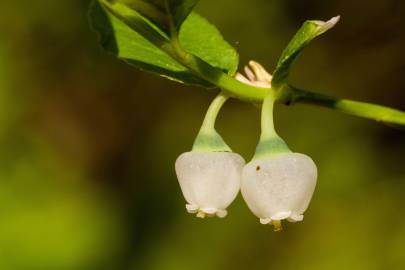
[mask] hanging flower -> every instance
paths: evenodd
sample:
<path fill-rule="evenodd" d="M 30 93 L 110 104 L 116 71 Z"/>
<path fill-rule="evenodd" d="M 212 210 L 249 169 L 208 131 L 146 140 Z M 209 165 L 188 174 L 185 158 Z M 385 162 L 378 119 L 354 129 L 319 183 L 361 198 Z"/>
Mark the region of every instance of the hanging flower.
<path fill-rule="evenodd" d="M 192 151 L 180 155 L 176 162 L 175 167 L 180 186 L 187 203 L 186 208 L 189 213 L 194 213 L 201 218 L 214 216 L 225 217 L 227 213 L 226 209 L 230 205 L 237 195 L 240 189 L 241 181 L 241 174 L 245 162 L 241 156 L 232 151 L 215 129 L 215 122 L 219 111 L 228 97 L 221 93 L 213 101 L 208 110 L 199 133 L 194 143 Z"/>
<path fill-rule="evenodd" d="M 251 211 L 259 218 L 262 224 L 273 224 L 276 230 L 281 230 L 281 221 L 285 219 L 291 222 L 302 221 L 303 215 L 309 204 L 316 186 L 317 176 L 317 169 L 315 164 L 310 157 L 303 154 L 293 153 L 275 131 L 273 120 L 273 110 L 275 99 L 273 90 L 269 92 L 263 102 L 262 111 L 261 126 L 262 130 L 260 140 L 253 160 L 244 167 L 242 174 L 242 179 L 241 190 L 243 197 Z M 245 69 L 248 79 L 240 74 L 235 76 L 238 80 L 256 86 L 264 86 L 271 87 L 271 76 L 262 66 L 252 60 Z"/>
<path fill-rule="evenodd" d="M 242 169 L 245 163 L 242 157 L 237 154 L 229 152 L 188 152 L 182 154 L 177 160 L 175 165 L 176 171 L 180 186 L 187 203 L 186 208 L 189 213 L 196 213 L 198 217 L 212 216 L 225 217 L 227 213 L 226 209 L 233 201 L 239 192 L 240 189 Z"/>
<path fill-rule="evenodd" d="M 274 224 L 276 230 L 281 229 L 280 221 L 286 219 L 291 222 L 302 221 L 303 215 L 309 204 L 315 188 L 317 179 L 317 169 L 312 159 L 303 154 L 295 153 L 281 153 L 269 157 L 253 160 L 244 167 L 242 175 L 242 185 L 241 189 L 243 197 L 252 212 L 259 218 L 262 224 Z"/>

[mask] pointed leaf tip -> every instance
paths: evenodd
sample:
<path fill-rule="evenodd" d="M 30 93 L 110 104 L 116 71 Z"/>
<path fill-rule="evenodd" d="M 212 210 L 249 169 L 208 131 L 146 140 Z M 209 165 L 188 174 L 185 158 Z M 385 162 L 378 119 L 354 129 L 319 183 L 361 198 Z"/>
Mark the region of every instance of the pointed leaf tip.
<path fill-rule="evenodd" d="M 336 16 L 327 21 L 311 21 L 316 24 L 317 24 L 319 28 L 318 29 L 318 35 L 319 35 L 327 31 L 335 26 L 340 20 L 340 15 Z"/>
<path fill-rule="evenodd" d="M 327 21 L 311 20 L 305 22 L 292 39 L 283 52 L 279 60 L 275 71 L 274 72 L 272 83 L 273 87 L 280 87 L 284 83 L 286 83 L 292 67 L 294 63 L 299 56 L 303 49 L 314 39 L 318 36 L 324 33 L 335 26 L 338 21 L 340 20 L 340 16 L 336 16 Z"/>

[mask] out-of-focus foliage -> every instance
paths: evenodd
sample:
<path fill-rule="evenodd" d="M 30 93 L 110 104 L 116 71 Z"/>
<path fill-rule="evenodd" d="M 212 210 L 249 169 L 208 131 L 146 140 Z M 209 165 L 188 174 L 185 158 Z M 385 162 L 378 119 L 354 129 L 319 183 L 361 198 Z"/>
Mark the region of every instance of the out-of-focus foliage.
<path fill-rule="evenodd" d="M 227 219 L 199 220 L 187 214 L 174 173 L 173 163 L 179 154 L 189 150 L 213 93 L 199 88 L 184 86 L 138 71 L 103 52 L 97 43 L 96 35 L 89 30 L 86 14 L 89 1 L 77 0 L 0 1 L 0 179 L 0 270 L 80 269 L 177 269 L 344 269 L 404 269 L 405 218 L 400 213 L 405 202 L 404 133 L 379 124 L 317 108 L 302 106 L 276 108 L 276 125 L 279 132 L 293 150 L 311 155 L 320 169 L 319 183 L 310 207 L 302 224 L 288 224 L 282 233 L 273 233 L 269 227 L 261 226 L 239 196 L 230 209 Z M 221 0 L 200 2 L 196 11 L 217 25 L 226 38 L 241 54 L 242 64 L 254 58 L 272 71 L 282 50 L 300 25 L 307 19 L 326 19 L 339 13 L 343 18 L 335 30 L 313 42 L 295 66 L 291 81 L 307 88 L 350 98 L 365 100 L 405 109 L 404 53 L 405 5 L 402 1 L 325 1 L 259 0 L 243 1 Z M 226 106 L 218 121 L 218 129 L 232 148 L 248 159 L 253 155 L 259 132 L 259 109 L 233 100 Z"/>
<path fill-rule="evenodd" d="M 121 237 L 117 220 L 119 216 L 115 213 L 112 205 L 108 206 L 106 201 L 95 187 L 88 187 L 84 184 L 70 183 L 72 181 L 84 181 L 73 174 L 60 168 L 56 172 L 51 164 L 44 163 L 39 154 L 23 151 L 23 155 L 11 160 L 2 160 L 2 165 L 13 162 L 7 166 L 1 166 L 0 201 L 0 237 L 1 241 L 0 250 L 2 257 L 0 265 L 1 269 L 87 269 L 96 265 L 100 265 L 100 259 L 105 263 L 111 263 L 111 256 L 116 250 L 117 244 L 121 244 Z M 20 147 L 30 147 L 24 144 Z"/>

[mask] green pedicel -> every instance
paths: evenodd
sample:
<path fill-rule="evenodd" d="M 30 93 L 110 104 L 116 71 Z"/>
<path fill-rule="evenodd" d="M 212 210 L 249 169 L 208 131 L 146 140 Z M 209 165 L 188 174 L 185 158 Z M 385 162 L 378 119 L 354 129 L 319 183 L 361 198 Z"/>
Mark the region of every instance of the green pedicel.
<path fill-rule="evenodd" d="M 223 139 L 217 132 L 215 129 L 215 122 L 218 114 L 220 110 L 229 97 L 224 94 L 220 93 L 213 101 L 209 107 L 201 127 L 199 133 L 196 138 L 192 150 L 194 152 L 232 152 L 231 148 L 227 145 Z"/>
<path fill-rule="evenodd" d="M 292 152 L 282 138 L 279 137 L 274 128 L 274 121 L 273 116 L 274 104 L 275 100 L 273 92 L 269 91 L 263 102 L 261 120 L 261 135 L 260 140 L 257 146 L 255 154 L 253 160 L 265 158 L 270 156 L 275 155 L 282 153 L 290 153 Z"/>

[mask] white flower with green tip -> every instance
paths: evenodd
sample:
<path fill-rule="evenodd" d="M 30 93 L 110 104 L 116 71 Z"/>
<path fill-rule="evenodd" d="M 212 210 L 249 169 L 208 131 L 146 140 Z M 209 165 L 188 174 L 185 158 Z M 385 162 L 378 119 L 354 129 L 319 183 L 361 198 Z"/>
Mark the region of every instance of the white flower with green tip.
<path fill-rule="evenodd" d="M 227 208 L 233 201 L 239 192 L 241 183 L 241 174 L 245 161 L 240 155 L 233 153 L 223 140 L 221 136 L 216 132 L 214 127 L 216 118 L 220 109 L 228 98 L 221 93 L 213 102 L 210 106 L 202 126 L 194 144 L 192 151 L 181 154 L 177 160 L 175 166 L 176 172 L 182 192 L 187 202 L 186 208 L 189 213 L 195 214 L 200 218 L 217 216 L 222 218 L 227 215 Z"/>
<path fill-rule="evenodd" d="M 317 176 L 317 169 L 312 159 L 305 155 L 291 152 L 286 144 L 277 134 L 274 129 L 273 118 L 273 108 L 275 99 L 271 91 L 264 101 L 262 111 L 262 131 L 260 141 L 257 147 L 254 159 L 244 167 L 242 174 L 241 192 L 250 210 L 259 218 L 262 224 L 273 224 L 276 230 L 281 230 L 281 221 L 286 219 L 291 222 L 302 221 L 303 215 L 309 204 L 316 186 Z M 247 67 L 245 69 L 251 85 L 259 85 L 271 87 L 271 77 L 263 67 L 255 62 L 251 61 L 249 65 L 252 70 Z M 244 83 L 247 79 L 240 74 L 235 77 Z"/>

